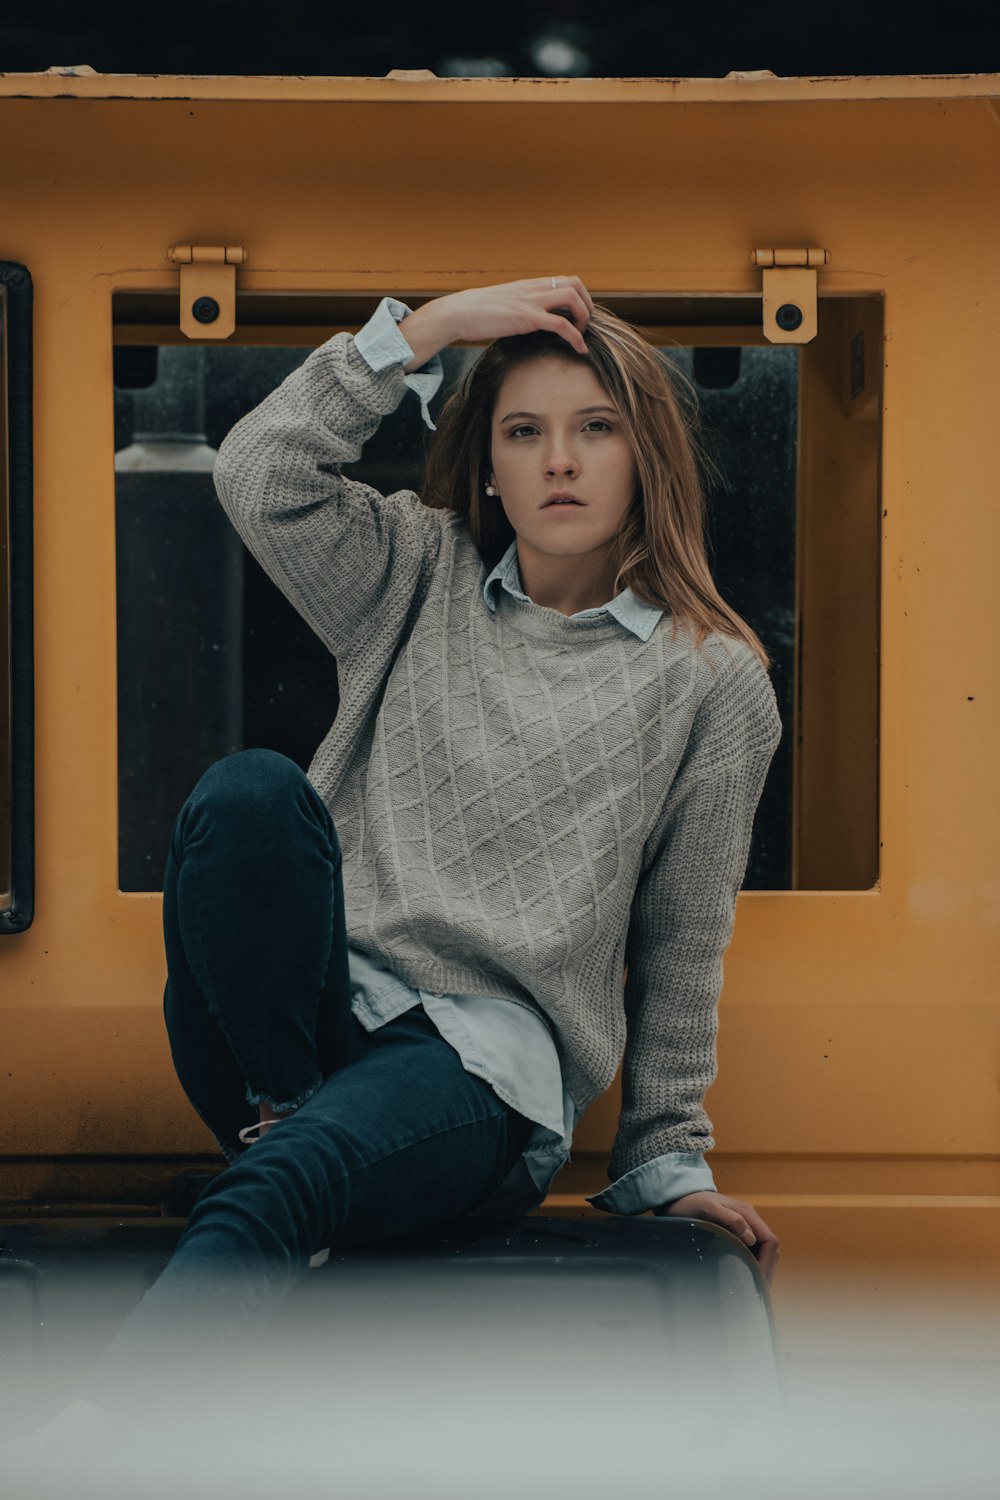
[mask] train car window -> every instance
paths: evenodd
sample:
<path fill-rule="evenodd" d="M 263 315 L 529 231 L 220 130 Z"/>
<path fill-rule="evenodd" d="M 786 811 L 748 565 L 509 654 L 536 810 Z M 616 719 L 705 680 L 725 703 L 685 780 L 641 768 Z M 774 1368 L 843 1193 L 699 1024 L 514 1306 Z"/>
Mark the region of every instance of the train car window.
<path fill-rule="evenodd" d="M 33 798 L 32 542 L 32 450 L 31 277 L 24 266 L 0 261 L 0 935 L 21 932 L 31 923 L 34 903 Z"/>
<path fill-rule="evenodd" d="M 297 321 L 280 299 L 260 298 L 240 317 L 236 343 L 191 345 L 169 325 L 169 299 L 118 294 L 116 301 L 115 403 L 119 746 L 119 885 L 123 891 L 159 890 L 172 820 L 194 782 L 213 760 L 242 746 L 269 745 L 306 766 L 338 709 L 336 663 L 241 545 L 215 498 L 210 469 L 225 433 L 339 327 L 358 329 L 373 304 L 298 302 Z M 771 346 L 759 334 L 759 304 L 716 303 L 707 319 L 706 305 L 624 300 L 617 310 L 637 323 L 696 395 L 712 472 L 707 476 L 709 548 L 720 591 L 757 631 L 773 658 L 772 676 L 785 729 L 758 812 L 745 885 L 749 889 L 865 888 L 877 878 L 875 688 L 849 727 L 863 745 L 846 770 L 825 741 L 829 721 L 844 709 L 841 682 L 876 653 L 877 526 L 874 552 L 853 551 L 832 584 L 819 564 L 832 538 L 817 536 L 817 514 L 829 525 L 878 508 L 871 480 L 843 504 L 829 488 L 838 428 L 849 416 L 822 391 L 839 359 L 846 321 L 843 308 L 824 320 L 827 347 Z M 385 493 L 405 486 L 419 490 L 428 439 L 416 400 L 407 398 L 346 471 Z M 825 619 L 846 585 L 866 617 L 843 646 Z M 443 351 L 445 380 L 430 410 L 437 411 L 478 351 L 456 348 Z M 856 459 L 832 483 L 848 489 L 863 477 Z M 828 808 L 850 802 L 852 817 L 831 820 Z M 823 692 L 837 700 L 817 709 L 810 695 Z M 863 528 L 855 524 L 847 545 L 863 543 Z M 819 608 L 811 625 L 806 602 Z"/>

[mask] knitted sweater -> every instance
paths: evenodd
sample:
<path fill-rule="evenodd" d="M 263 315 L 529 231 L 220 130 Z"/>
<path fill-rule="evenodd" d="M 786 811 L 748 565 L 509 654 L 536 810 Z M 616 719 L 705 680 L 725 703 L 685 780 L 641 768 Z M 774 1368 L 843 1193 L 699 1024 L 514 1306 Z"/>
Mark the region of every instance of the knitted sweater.
<path fill-rule="evenodd" d="M 407 391 L 399 364 L 376 373 L 344 332 L 320 346 L 226 436 L 214 471 L 219 498 L 248 547 L 337 658 L 341 706 L 308 771 L 334 817 L 341 845 L 348 942 L 423 990 L 498 996 L 545 1013 L 555 1034 L 565 1085 L 581 1110 L 608 1088 L 624 1055 L 622 1108 L 608 1172 L 612 1179 L 665 1153 L 706 1151 L 713 1143 L 702 1099 L 714 1076 L 718 996 L 757 803 L 781 728 L 768 675 L 745 643 L 715 634 L 696 650 L 689 632 L 664 615 L 646 642 L 626 634 L 606 613 L 574 619 L 500 591 L 495 614 L 483 602 L 485 567 L 460 516 L 427 507 L 408 489 L 385 496 L 340 472 Z"/>

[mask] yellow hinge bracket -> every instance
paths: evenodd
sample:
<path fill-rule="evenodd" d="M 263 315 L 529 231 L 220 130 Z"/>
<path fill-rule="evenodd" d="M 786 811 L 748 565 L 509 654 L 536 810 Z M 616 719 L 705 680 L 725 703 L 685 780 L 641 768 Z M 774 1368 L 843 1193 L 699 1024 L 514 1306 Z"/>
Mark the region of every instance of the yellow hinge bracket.
<path fill-rule="evenodd" d="M 824 248 L 770 248 L 754 249 L 751 253 L 751 263 L 762 268 L 763 292 L 763 330 L 766 338 L 773 343 L 800 344 L 810 342 L 817 335 L 817 268 L 830 262 L 830 252 Z"/>
<path fill-rule="evenodd" d="M 201 339 L 226 339 L 235 331 L 236 267 L 248 259 L 246 250 L 238 246 L 213 246 L 177 244 L 169 247 L 167 253 L 169 259 L 180 265 L 180 329 L 187 337 Z"/>

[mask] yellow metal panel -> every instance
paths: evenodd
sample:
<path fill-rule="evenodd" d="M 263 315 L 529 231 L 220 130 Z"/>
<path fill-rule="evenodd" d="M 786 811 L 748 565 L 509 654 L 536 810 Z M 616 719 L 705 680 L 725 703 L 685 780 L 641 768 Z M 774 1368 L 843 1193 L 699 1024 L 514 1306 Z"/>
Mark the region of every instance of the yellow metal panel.
<path fill-rule="evenodd" d="M 719 1137 L 720 1183 L 744 1194 L 772 1190 L 801 1255 L 816 1254 L 844 1207 L 814 1188 L 856 1170 L 871 1200 L 927 1191 L 938 1201 L 949 1161 L 995 1220 L 998 1147 L 997 1056 L 1000 895 L 995 759 L 1000 727 L 994 612 L 1000 458 L 997 253 L 1000 241 L 998 78 L 831 80 L 334 80 L 0 77 L 2 255 L 26 264 L 35 278 L 37 845 L 37 920 L 0 949 L 5 1042 L 4 1110 L 51 1196 L 68 1180 L 59 1158 L 151 1153 L 167 1166 L 210 1149 L 173 1079 L 158 1012 L 163 980 L 159 898 L 117 892 L 112 291 L 177 289 L 166 251 L 174 243 L 245 245 L 251 259 L 236 272 L 239 292 L 428 296 L 466 286 L 552 272 L 580 274 L 595 295 L 760 297 L 749 250 L 760 245 L 826 245 L 833 259 L 819 274 L 822 298 L 882 298 L 884 317 L 880 591 L 879 878 L 873 889 L 744 893 L 725 969 L 719 1080 L 708 1099 Z M 579 1152 L 607 1153 L 616 1102 L 612 1093 L 582 1123 Z M 860 1201 L 850 1221 L 897 1245 L 885 1215 Z M 825 462 L 820 435 L 808 462 Z"/>

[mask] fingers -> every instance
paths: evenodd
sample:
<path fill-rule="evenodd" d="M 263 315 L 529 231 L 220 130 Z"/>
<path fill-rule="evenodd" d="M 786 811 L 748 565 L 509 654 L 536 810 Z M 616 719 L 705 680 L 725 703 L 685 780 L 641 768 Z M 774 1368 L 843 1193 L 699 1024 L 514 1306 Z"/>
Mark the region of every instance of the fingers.
<path fill-rule="evenodd" d="M 765 1241 L 761 1241 L 759 1250 L 757 1254 L 758 1263 L 767 1285 L 770 1286 L 773 1281 L 779 1257 L 779 1248 L 776 1238 Z"/>
<path fill-rule="evenodd" d="M 777 1237 L 753 1206 L 740 1200 L 729 1200 L 740 1211 L 737 1215 L 753 1236 L 755 1243 L 755 1252 L 760 1267 L 769 1285 L 773 1279 L 779 1256 L 779 1243 Z M 752 1243 L 744 1233 L 740 1235 L 748 1245 Z"/>
<path fill-rule="evenodd" d="M 578 353 L 587 354 L 588 350 L 582 334 L 576 324 L 556 313 L 547 316 L 540 326 L 556 333 L 572 346 Z"/>
<path fill-rule="evenodd" d="M 756 1243 L 758 1237 L 745 1216 L 727 1204 L 732 1204 L 733 1200 L 727 1200 L 726 1204 L 720 1202 L 717 1206 L 717 1221 L 750 1246 Z"/>
<path fill-rule="evenodd" d="M 653 1212 L 702 1219 L 717 1223 L 743 1241 L 755 1256 L 768 1286 L 773 1280 L 779 1256 L 779 1246 L 777 1237 L 752 1205 L 714 1192 L 699 1192 L 686 1195 L 665 1206 L 654 1208 Z"/>
<path fill-rule="evenodd" d="M 588 323 L 592 305 L 572 286 L 559 285 L 555 288 L 549 288 L 549 297 L 558 297 L 558 304 L 543 319 L 540 325 L 560 335 L 579 353 L 584 354 L 588 352 L 583 333 Z M 565 309 L 572 320 L 559 316 L 558 309 Z"/>
<path fill-rule="evenodd" d="M 469 288 L 442 297 L 425 306 L 435 307 L 437 320 L 441 322 L 442 308 L 446 309 L 449 336 L 469 342 L 514 336 L 541 329 L 557 333 L 577 352 L 584 355 L 589 352 L 583 337 L 594 306 L 588 291 L 578 276 L 525 280 L 479 288 Z M 422 307 L 410 316 L 416 319 L 425 313 Z"/>
<path fill-rule="evenodd" d="M 594 305 L 590 294 L 582 280 L 577 276 L 557 277 L 555 289 L 551 288 L 551 278 L 546 278 L 544 284 L 553 290 L 560 291 L 569 290 L 575 292 L 582 300 L 586 306 L 588 319 L 593 312 Z"/>
<path fill-rule="evenodd" d="M 772 1282 L 776 1269 L 779 1256 L 779 1244 L 776 1236 L 753 1206 L 742 1201 L 718 1195 L 715 1200 L 699 1211 L 699 1215 L 713 1219 L 739 1238 L 752 1250 L 767 1284 Z"/>

